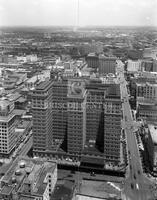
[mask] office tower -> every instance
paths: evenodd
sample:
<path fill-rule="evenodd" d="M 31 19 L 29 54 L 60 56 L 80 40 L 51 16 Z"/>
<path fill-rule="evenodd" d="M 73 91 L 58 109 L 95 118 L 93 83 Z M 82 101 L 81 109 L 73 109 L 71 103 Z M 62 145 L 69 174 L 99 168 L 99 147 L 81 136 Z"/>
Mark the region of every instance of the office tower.
<path fill-rule="evenodd" d="M 86 142 L 92 141 L 96 144 L 100 144 L 100 142 L 103 142 L 104 121 L 104 113 L 103 109 L 104 97 L 107 91 L 108 86 L 103 84 L 102 84 L 101 80 L 97 79 L 90 80 L 86 85 L 87 93 L 86 114 Z"/>
<path fill-rule="evenodd" d="M 97 69 L 99 65 L 99 59 L 97 54 L 95 53 L 92 53 L 88 54 L 88 55 L 86 59 L 87 63 L 89 68 L 93 68 L 93 69 L 97 70 Z"/>
<path fill-rule="evenodd" d="M 68 85 L 69 85 L 68 96 L 68 126 L 67 143 L 67 147 L 68 153 L 73 154 L 77 154 L 81 153 L 84 147 L 86 138 L 86 109 L 85 105 L 86 101 L 86 91 L 84 87 L 84 81 L 80 79 L 70 79 Z"/>
<path fill-rule="evenodd" d="M 115 74 L 116 72 L 116 57 L 105 57 L 104 55 L 100 55 L 99 58 L 99 74 L 106 74 L 111 73 Z"/>
<path fill-rule="evenodd" d="M 108 93 L 105 98 L 104 103 L 104 162 L 107 163 L 118 164 L 120 161 L 120 150 L 121 146 L 120 144 L 121 128 L 121 124 L 122 114 L 121 110 L 122 106 L 121 107 L 120 90 L 120 86 L 118 85 L 112 85 L 109 89 Z"/>
<path fill-rule="evenodd" d="M 41 82 L 32 93 L 32 105 L 33 125 L 33 150 L 35 155 L 37 154 L 44 155 L 44 152 L 49 149 L 53 146 L 53 120 L 52 115 L 53 117 L 52 108 L 52 97 L 53 93 L 52 92 L 52 86 L 53 82 L 49 81 L 45 82 Z"/>
<path fill-rule="evenodd" d="M 52 87 L 52 114 L 53 112 L 52 121 L 52 130 L 54 139 L 60 140 L 60 142 L 66 139 L 67 129 L 67 101 L 68 85 L 68 81 L 65 79 L 61 79 L 60 77 L 60 79 L 53 82 Z"/>
<path fill-rule="evenodd" d="M 10 154 L 15 146 L 16 142 L 15 137 L 15 114 L 13 113 L 14 107 L 14 102 L 12 101 L 1 99 L 0 102 L 0 155 L 3 157 L 9 157 Z"/>

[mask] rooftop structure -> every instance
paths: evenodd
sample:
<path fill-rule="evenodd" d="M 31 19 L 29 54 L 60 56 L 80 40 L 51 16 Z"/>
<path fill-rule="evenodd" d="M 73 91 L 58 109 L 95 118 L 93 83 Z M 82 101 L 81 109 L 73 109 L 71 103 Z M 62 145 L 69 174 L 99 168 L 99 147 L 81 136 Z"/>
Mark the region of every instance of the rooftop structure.
<path fill-rule="evenodd" d="M 5 199 L 23 199 L 40 198 L 48 200 L 50 199 L 50 195 L 53 191 L 57 180 L 57 167 L 56 163 L 45 161 L 47 160 L 37 159 L 32 159 L 24 157 L 20 157 L 15 160 L 11 166 L 2 178 L 0 182 L 1 182 L 1 189 L 0 196 L 5 197 Z"/>

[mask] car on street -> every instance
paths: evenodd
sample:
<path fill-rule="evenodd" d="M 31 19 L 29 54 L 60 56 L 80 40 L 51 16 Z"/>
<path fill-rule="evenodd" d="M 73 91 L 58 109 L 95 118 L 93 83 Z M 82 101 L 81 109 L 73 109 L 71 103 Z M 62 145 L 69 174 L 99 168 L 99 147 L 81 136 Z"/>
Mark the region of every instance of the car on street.
<path fill-rule="evenodd" d="M 136 179 L 136 175 L 134 173 L 134 179 Z"/>

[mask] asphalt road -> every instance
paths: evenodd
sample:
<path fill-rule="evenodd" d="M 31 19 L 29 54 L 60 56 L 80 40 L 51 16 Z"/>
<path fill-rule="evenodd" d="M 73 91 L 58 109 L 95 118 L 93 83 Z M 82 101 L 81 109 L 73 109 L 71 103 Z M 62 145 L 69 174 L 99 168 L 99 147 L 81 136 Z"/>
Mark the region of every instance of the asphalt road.
<path fill-rule="evenodd" d="M 30 149 L 32 148 L 33 144 L 33 136 L 31 136 L 25 144 L 23 144 L 22 148 L 18 151 L 18 155 L 22 156 L 26 156 Z"/>
<path fill-rule="evenodd" d="M 125 127 L 127 145 L 128 157 L 128 163 L 127 177 L 125 181 L 124 182 L 124 188 L 122 193 L 124 194 L 123 199 L 130 200 L 152 200 L 154 199 L 152 191 L 152 182 L 147 178 L 143 172 L 141 160 L 139 152 L 138 145 L 136 140 L 136 136 L 134 132 L 134 122 L 132 116 L 132 114 L 129 102 L 129 98 L 127 89 L 126 84 L 127 84 L 125 80 L 123 71 L 123 67 L 122 63 L 119 62 L 119 66 L 117 71 L 118 71 L 121 90 L 121 94 L 123 101 L 124 101 L 122 106 L 123 108 L 124 127 Z"/>

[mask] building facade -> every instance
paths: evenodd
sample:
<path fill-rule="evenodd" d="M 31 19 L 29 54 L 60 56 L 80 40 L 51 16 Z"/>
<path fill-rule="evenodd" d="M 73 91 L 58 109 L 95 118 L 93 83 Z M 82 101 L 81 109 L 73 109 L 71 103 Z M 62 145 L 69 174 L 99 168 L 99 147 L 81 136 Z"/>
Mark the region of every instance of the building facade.
<path fill-rule="evenodd" d="M 67 144 L 67 149 L 68 153 L 73 154 L 81 154 L 82 150 L 84 149 L 86 138 L 86 93 L 84 81 L 80 79 L 70 79 L 68 85 L 69 85 L 68 98 L 68 125 Z"/>
<path fill-rule="evenodd" d="M 14 111 L 14 103 L 13 101 L 5 100 L 0 100 L 0 155 L 3 157 L 9 157 L 9 156 L 15 147 L 16 144 L 15 125 L 16 120 L 15 122 L 16 117 L 13 111 Z"/>
<path fill-rule="evenodd" d="M 120 150 L 121 146 L 120 142 L 121 132 L 121 125 L 122 113 L 121 109 L 122 109 L 120 94 L 120 86 L 118 85 L 114 85 L 109 89 L 109 93 L 106 95 L 104 103 L 104 161 L 105 163 L 109 163 L 117 165 L 119 162 L 120 164 Z"/>
<path fill-rule="evenodd" d="M 53 112 L 52 121 L 52 130 L 54 139 L 60 140 L 64 140 L 66 136 L 67 132 L 67 101 L 68 85 L 68 81 L 65 79 L 61 79 L 53 82 L 52 87 L 52 114 Z"/>
<path fill-rule="evenodd" d="M 105 94 L 107 93 L 107 90 L 109 86 L 110 85 L 102 84 L 103 83 L 99 80 L 91 80 L 86 84 L 87 94 L 86 113 L 86 142 L 88 142 L 92 141 L 96 144 L 100 144 L 97 146 L 102 146 L 103 137 L 104 125 L 104 113 L 103 106 Z"/>
<path fill-rule="evenodd" d="M 52 82 L 50 81 L 47 82 L 43 82 L 37 86 L 35 90 L 32 93 L 32 106 L 33 126 L 33 149 L 34 153 L 38 152 L 36 153 L 44 154 L 45 151 L 49 149 L 53 146 L 53 115 L 51 106 L 52 100 Z"/>
<path fill-rule="evenodd" d="M 145 83 L 136 83 L 136 97 L 144 97 L 144 98 L 152 100 L 157 101 L 157 83 L 155 82 L 150 83 L 152 82 L 147 82 Z"/>
<path fill-rule="evenodd" d="M 141 60 L 136 61 L 130 60 L 128 60 L 127 65 L 127 71 L 130 72 L 136 72 L 141 71 Z"/>
<path fill-rule="evenodd" d="M 138 105 L 137 110 L 137 114 L 138 118 L 145 120 L 150 123 L 152 123 L 152 122 L 156 124 L 157 124 L 157 105 L 153 103 L 141 102 L 139 102 Z"/>
<path fill-rule="evenodd" d="M 104 55 L 100 55 L 99 58 L 99 74 L 106 74 L 111 73 L 115 74 L 116 72 L 116 57 L 105 57 Z"/>
<path fill-rule="evenodd" d="M 145 134 L 147 135 L 146 140 L 146 142 L 148 157 L 151 170 L 155 173 L 156 177 L 157 175 L 157 127 L 152 124 L 148 124 L 148 126 L 149 127 L 145 128 Z"/>
<path fill-rule="evenodd" d="M 86 59 L 87 63 L 89 68 L 97 69 L 99 65 L 99 59 L 98 55 L 95 54 L 95 53 L 92 53 L 88 54 L 88 55 Z"/>
<path fill-rule="evenodd" d="M 75 78 L 71 78 L 67 80 L 61 79 L 45 82 L 41 84 L 33 91 L 32 96 L 33 129 L 33 150 L 35 155 L 40 156 L 49 156 L 60 160 L 69 158 L 74 159 L 78 158 L 78 155 L 85 158 L 90 157 L 92 162 L 96 162 L 92 158 L 98 157 L 104 165 L 107 163 L 118 164 L 120 161 L 120 147 L 121 125 L 121 108 L 120 89 L 119 85 L 103 83 L 99 78 L 91 79 Z"/>

